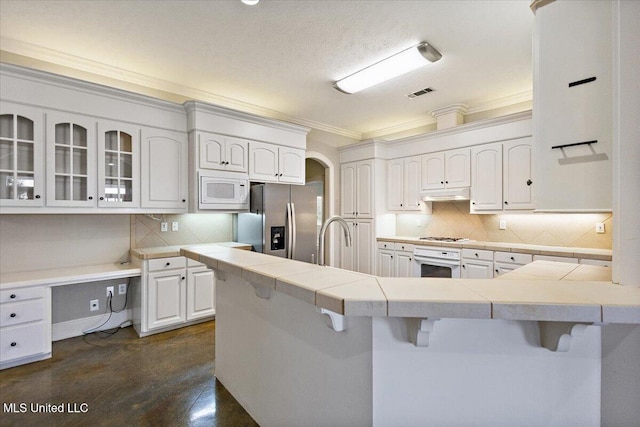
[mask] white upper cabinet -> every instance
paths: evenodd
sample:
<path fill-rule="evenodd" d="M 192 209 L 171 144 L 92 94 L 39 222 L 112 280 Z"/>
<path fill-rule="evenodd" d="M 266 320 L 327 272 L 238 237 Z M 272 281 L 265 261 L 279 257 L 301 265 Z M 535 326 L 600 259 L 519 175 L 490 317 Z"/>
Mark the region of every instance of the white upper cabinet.
<path fill-rule="evenodd" d="M 139 152 L 140 148 L 140 128 L 132 125 L 122 123 L 102 121 L 98 125 L 98 206 L 107 207 L 136 208 L 140 206 L 139 196 L 140 168 Z"/>
<path fill-rule="evenodd" d="M 421 159 L 421 189 L 424 190 L 463 188 L 470 186 L 470 149 L 460 149 L 443 152 L 431 153 L 423 155 Z"/>
<path fill-rule="evenodd" d="M 536 10 L 534 29 L 534 82 L 533 133 L 535 144 L 536 209 L 540 211 L 574 212 L 607 211 L 612 210 L 612 53 L 612 6 L 610 1 L 555 1 Z"/>
<path fill-rule="evenodd" d="M 420 211 L 422 202 L 419 195 L 421 188 L 421 156 L 415 156 L 409 158 L 390 160 L 387 165 L 387 206 L 388 210 L 403 211 Z"/>
<path fill-rule="evenodd" d="M 0 113 L 0 206 L 33 207 L 43 206 L 44 198 L 44 178 L 42 126 L 43 111 L 34 108 L 2 102 Z"/>
<path fill-rule="evenodd" d="M 341 164 L 341 213 L 343 217 L 352 218 L 372 218 L 374 209 L 373 181 L 374 165 L 373 160 L 366 160 L 358 162 L 352 162 Z"/>
<path fill-rule="evenodd" d="M 252 181 L 267 182 L 276 182 L 292 184 L 304 184 L 305 180 L 305 150 L 258 142 L 251 142 L 249 146 L 249 177 Z"/>
<path fill-rule="evenodd" d="M 532 151 L 531 138 L 524 138 L 519 140 L 508 141 L 503 144 L 503 206 L 505 210 L 530 210 L 534 209 L 534 202 L 532 172 Z"/>
<path fill-rule="evenodd" d="M 56 113 L 51 112 L 46 114 L 46 141 L 47 185 L 47 206 L 92 207 L 97 205 L 97 196 L 96 169 L 97 165 L 96 148 L 96 120 L 77 115 Z"/>
<path fill-rule="evenodd" d="M 199 167 L 202 169 L 210 169 L 243 172 L 248 172 L 248 141 L 236 138 L 228 137 L 205 132 L 198 132 Z"/>
<path fill-rule="evenodd" d="M 152 208 L 187 209 L 187 146 L 186 135 L 182 133 L 150 128 L 143 128 L 141 143 L 141 208 Z"/>
<path fill-rule="evenodd" d="M 502 210 L 502 143 L 494 143 L 475 147 L 471 151 L 471 173 L 472 177 L 471 198 L 471 212 L 498 210 Z"/>
<path fill-rule="evenodd" d="M 487 144 L 475 147 L 471 151 L 471 169 L 472 175 L 471 198 L 471 213 L 525 210 L 533 210 L 534 206 L 532 171 L 532 151 L 531 138 L 527 137 L 501 143 Z"/>

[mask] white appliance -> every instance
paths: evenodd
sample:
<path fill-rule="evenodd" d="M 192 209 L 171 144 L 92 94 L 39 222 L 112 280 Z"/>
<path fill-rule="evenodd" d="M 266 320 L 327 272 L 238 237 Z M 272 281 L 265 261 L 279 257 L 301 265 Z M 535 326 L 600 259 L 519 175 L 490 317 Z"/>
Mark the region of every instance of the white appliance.
<path fill-rule="evenodd" d="M 461 249 L 442 247 L 435 247 L 415 246 L 413 254 L 413 259 L 414 277 L 458 278 L 461 277 Z"/>
<path fill-rule="evenodd" d="M 199 184 L 199 201 L 198 205 L 199 209 L 226 210 L 249 210 L 249 182 L 248 175 L 219 171 L 201 171 L 198 178 Z"/>

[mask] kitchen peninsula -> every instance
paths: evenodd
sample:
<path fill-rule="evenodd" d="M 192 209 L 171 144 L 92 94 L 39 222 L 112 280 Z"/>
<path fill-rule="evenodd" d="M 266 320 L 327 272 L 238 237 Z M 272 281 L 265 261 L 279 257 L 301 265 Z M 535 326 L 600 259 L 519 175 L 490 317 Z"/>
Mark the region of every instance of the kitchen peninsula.
<path fill-rule="evenodd" d="M 496 280 L 383 278 L 222 247 L 183 248 L 183 256 L 205 263 L 214 270 L 217 278 L 216 337 L 216 376 L 260 425 L 376 425 L 600 425 L 601 388 L 601 325 L 609 323 L 640 324 L 640 288 L 613 285 L 608 281 L 590 281 L 589 272 L 605 267 L 538 261 L 526 266 L 526 280 L 511 272 Z"/>

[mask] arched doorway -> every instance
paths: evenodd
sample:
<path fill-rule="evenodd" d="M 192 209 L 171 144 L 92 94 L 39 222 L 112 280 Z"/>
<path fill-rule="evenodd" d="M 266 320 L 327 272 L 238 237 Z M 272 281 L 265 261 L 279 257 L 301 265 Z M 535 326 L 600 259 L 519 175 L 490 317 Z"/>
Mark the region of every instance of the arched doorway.
<path fill-rule="evenodd" d="M 306 151 L 306 174 L 305 185 L 312 186 L 316 189 L 318 196 L 318 233 L 324 220 L 334 214 L 335 193 L 334 174 L 335 169 L 332 162 L 324 155 L 320 153 L 312 151 Z M 332 234 L 330 232 L 327 239 L 325 258 L 328 265 L 335 265 Z"/>

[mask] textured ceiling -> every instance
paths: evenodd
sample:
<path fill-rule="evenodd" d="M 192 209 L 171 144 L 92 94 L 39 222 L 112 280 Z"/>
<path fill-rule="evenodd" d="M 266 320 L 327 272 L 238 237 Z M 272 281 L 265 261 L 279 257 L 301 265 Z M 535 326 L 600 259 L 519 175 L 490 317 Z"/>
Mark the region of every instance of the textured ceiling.
<path fill-rule="evenodd" d="M 357 137 L 371 135 L 384 129 L 409 127 L 430 119 L 429 111 L 461 102 L 477 110 L 490 103 L 511 98 L 519 100 L 531 92 L 531 37 L 533 17 L 528 0 L 494 1 L 287 1 L 263 0 L 255 7 L 246 6 L 238 0 L 202 1 L 0 1 L 0 50 L 77 68 L 182 95 L 199 95 L 201 99 L 244 110 L 262 109 L 297 122 Z M 428 41 L 444 55 L 441 61 L 353 95 L 342 94 L 332 87 L 333 81 L 421 41 Z M 434 92 L 412 100 L 404 95 L 429 86 Z"/>

